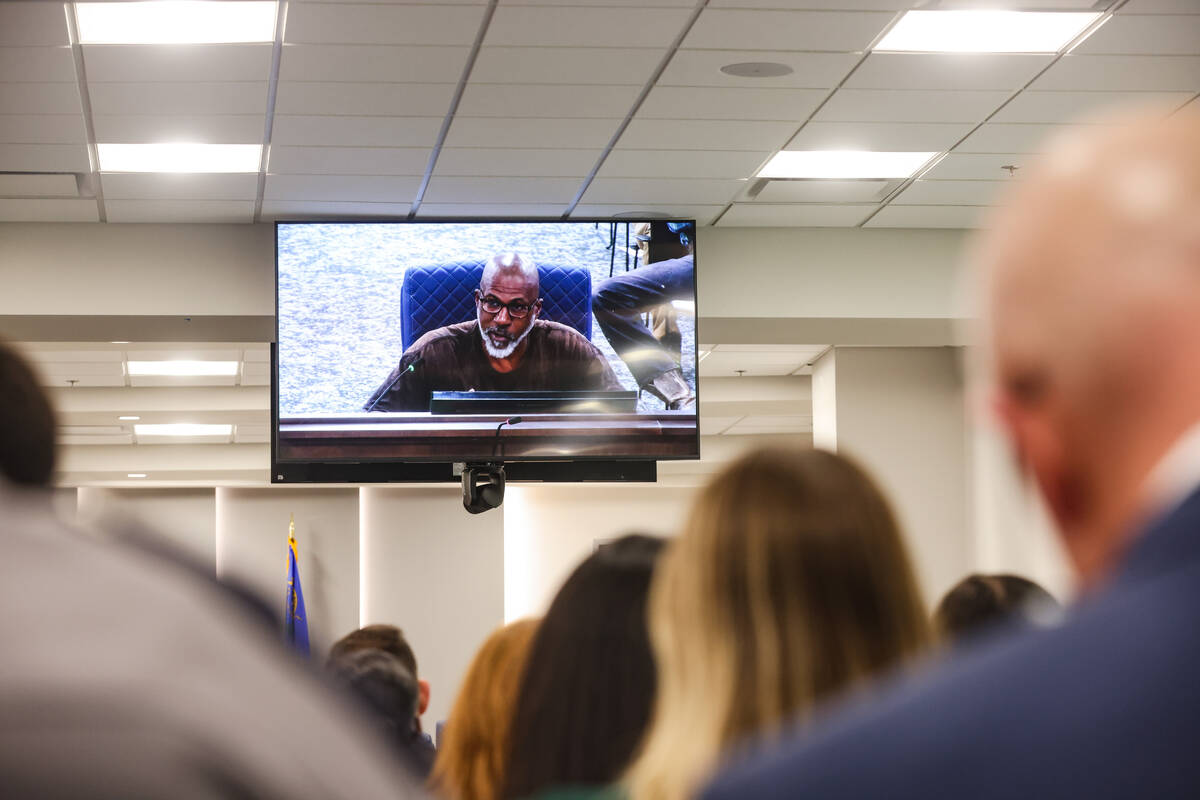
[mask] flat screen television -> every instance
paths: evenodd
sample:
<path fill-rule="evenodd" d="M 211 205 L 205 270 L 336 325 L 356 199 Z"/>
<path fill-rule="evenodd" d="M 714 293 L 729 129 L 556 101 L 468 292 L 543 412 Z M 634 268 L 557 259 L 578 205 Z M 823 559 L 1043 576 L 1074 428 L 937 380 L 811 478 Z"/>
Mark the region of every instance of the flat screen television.
<path fill-rule="evenodd" d="M 276 223 L 276 344 L 273 350 L 272 480 L 276 482 L 454 481 L 463 464 L 505 463 L 511 480 L 653 480 L 656 460 L 699 458 L 694 221 L 606 220 L 283 221 Z"/>

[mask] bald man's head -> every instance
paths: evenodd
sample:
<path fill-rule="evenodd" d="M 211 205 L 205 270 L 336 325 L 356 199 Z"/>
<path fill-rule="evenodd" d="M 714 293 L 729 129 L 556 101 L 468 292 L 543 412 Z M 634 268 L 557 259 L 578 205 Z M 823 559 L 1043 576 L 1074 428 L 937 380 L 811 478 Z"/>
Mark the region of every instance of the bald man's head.
<path fill-rule="evenodd" d="M 481 278 L 480 287 L 482 291 L 487 292 L 500 274 L 507 279 L 506 283 L 518 282 L 536 299 L 538 295 L 540 282 L 537 266 L 533 261 L 515 252 L 506 252 L 493 255 L 485 265 Z"/>
<path fill-rule="evenodd" d="M 1062 530 L 1067 548 L 1086 582 L 1108 571 L 1124 544 L 1123 536 L 1142 511 L 1144 478 L 1175 440 L 1200 418 L 1200 173 L 1200 114 L 1180 113 L 1164 119 L 1162 115 L 1128 117 L 1059 138 L 1009 196 L 980 243 L 977 259 L 986 269 L 988 331 L 997 406 L 1024 465 L 1032 472 Z"/>

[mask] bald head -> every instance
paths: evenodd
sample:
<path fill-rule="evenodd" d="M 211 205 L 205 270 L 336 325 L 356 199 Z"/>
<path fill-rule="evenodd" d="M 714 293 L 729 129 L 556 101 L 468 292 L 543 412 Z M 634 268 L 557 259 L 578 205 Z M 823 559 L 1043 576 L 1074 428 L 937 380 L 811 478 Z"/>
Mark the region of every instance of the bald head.
<path fill-rule="evenodd" d="M 1180 113 L 1165 119 L 1162 114 L 1127 117 L 1061 137 L 1028 172 L 980 240 L 976 259 L 986 270 L 988 332 L 997 406 L 1025 466 L 1031 471 L 1062 530 L 1066 546 L 1086 582 L 1108 572 L 1126 542 L 1122 538 L 1144 510 L 1144 482 L 1149 472 L 1177 438 L 1200 419 L 1200 233 L 1200 115 Z"/>
<path fill-rule="evenodd" d="M 486 294 L 499 277 L 508 285 L 519 285 L 536 300 L 539 290 L 539 274 L 536 264 L 530 259 L 526 258 L 515 252 L 496 253 L 486 264 L 481 277 L 480 287 Z"/>

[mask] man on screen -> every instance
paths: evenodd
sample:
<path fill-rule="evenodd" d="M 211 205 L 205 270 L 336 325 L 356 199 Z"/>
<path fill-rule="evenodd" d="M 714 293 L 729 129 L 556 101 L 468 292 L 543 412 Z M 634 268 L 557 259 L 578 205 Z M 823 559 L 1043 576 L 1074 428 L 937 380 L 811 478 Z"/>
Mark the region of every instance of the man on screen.
<path fill-rule="evenodd" d="M 367 411 L 428 411 L 432 391 L 599 390 L 619 390 L 623 388 L 602 353 L 584 336 L 568 326 L 538 318 L 542 308 L 537 267 L 531 260 L 513 252 L 494 255 L 484 267 L 479 288 L 474 291 L 477 319 L 447 326 L 426 333 L 404 352 L 397 367 L 363 405 Z"/>

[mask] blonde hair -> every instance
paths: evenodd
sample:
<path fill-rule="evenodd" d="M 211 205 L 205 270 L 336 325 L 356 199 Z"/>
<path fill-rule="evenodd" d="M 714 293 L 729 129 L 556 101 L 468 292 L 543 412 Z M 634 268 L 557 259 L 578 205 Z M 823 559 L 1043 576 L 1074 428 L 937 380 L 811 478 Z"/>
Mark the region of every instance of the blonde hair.
<path fill-rule="evenodd" d="M 931 634 L 910 561 L 889 505 L 865 473 L 848 460 L 825 451 L 772 448 L 750 453 L 723 469 L 698 496 L 682 534 L 671 546 L 651 589 L 649 630 L 660 675 L 653 722 L 627 781 L 634 800 L 674 800 L 691 796 L 726 746 L 745 736 L 777 732 L 785 721 L 806 718 L 818 701 L 893 666 L 926 648 Z"/>
<path fill-rule="evenodd" d="M 538 624 L 538 620 L 526 619 L 511 623 L 493 632 L 477 652 L 469 668 L 446 725 L 429 781 L 429 787 L 446 800 L 496 800 L 502 791 L 509 748 L 509 735 L 519 687 L 530 645 Z"/>

